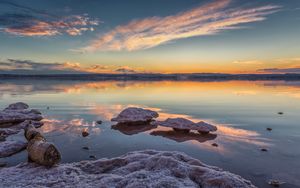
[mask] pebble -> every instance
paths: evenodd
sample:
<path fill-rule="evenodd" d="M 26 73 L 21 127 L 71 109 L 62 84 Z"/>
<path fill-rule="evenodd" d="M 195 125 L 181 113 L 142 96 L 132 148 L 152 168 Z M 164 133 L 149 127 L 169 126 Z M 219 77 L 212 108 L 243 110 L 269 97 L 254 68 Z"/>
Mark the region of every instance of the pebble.
<path fill-rule="evenodd" d="M 98 124 L 102 124 L 102 122 L 103 121 L 99 120 L 95 122 Z"/>
<path fill-rule="evenodd" d="M 270 185 L 275 186 L 273 187 L 278 187 L 282 184 L 284 184 L 284 182 L 280 182 L 279 180 L 271 180 L 267 183 Z"/>
<path fill-rule="evenodd" d="M 272 128 L 266 128 L 266 130 L 271 131 L 272 131 Z"/>
<path fill-rule="evenodd" d="M 86 137 L 90 134 L 85 130 L 82 131 L 82 136 L 85 137 Z"/>
<path fill-rule="evenodd" d="M 92 155 L 90 155 L 89 158 L 92 159 L 96 159 L 96 156 Z"/>
<path fill-rule="evenodd" d="M 261 148 L 261 151 L 265 152 L 269 151 L 265 148 Z"/>
<path fill-rule="evenodd" d="M 283 115 L 285 113 L 281 112 L 278 112 L 279 115 Z"/>
<path fill-rule="evenodd" d="M 218 144 L 217 143 L 213 143 L 212 146 L 217 147 L 218 147 Z"/>
<path fill-rule="evenodd" d="M 83 147 L 82 148 L 82 149 L 87 150 L 89 150 L 89 147 L 85 146 Z"/>

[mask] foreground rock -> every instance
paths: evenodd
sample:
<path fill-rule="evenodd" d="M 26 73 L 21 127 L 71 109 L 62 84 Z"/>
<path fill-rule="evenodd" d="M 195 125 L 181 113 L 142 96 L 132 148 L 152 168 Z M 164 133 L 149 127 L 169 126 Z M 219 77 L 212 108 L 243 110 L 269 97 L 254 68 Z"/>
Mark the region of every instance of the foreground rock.
<path fill-rule="evenodd" d="M 23 122 L 26 120 L 29 120 L 38 121 L 42 120 L 41 112 L 37 111 L 39 110 L 32 109 L 30 110 L 28 105 L 24 103 L 19 103 L 21 102 L 13 104 L 10 105 L 2 111 L 0 111 L 0 128 L 3 128 L 8 127 L 15 124 Z"/>
<path fill-rule="evenodd" d="M 46 141 L 45 137 L 32 125 L 29 125 L 25 130 L 25 136 L 28 141 L 27 151 L 28 153 L 28 159 L 32 162 L 49 167 L 59 163 L 61 159 L 61 156 L 57 148 L 51 143 Z"/>
<path fill-rule="evenodd" d="M 24 129 L 29 125 L 31 125 L 37 128 L 43 125 L 43 123 L 39 121 L 42 119 L 42 115 L 38 110 L 30 109 L 28 105 L 22 102 L 18 102 L 10 105 L 2 111 L 0 111 L 0 158 L 9 156 L 19 152 L 26 148 L 27 144 L 27 141 L 11 140 L 12 139 L 7 140 L 7 137 L 12 138 L 9 136 L 20 133 L 20 131 Z"/>
<path fill-rule="evenodd" d="M 18 141 L 16 141 L 6 140 L 8 141 L 0 142 L 0 158 L 7 157 L 19 152 L 25 149 L 27 145 L 27 142 L 16 140 Z"/>
<path fill-rule="evenodd" d="M 217 188 L 254 188 L 255 186 L 248 181 L 239 176 L 222 170 L 216 167 L 209 166 L 204 164 L 199 161 L 179 152 L 163 152 L 148 150 L 129 153 L 120 157 L 109 159 L 103 159 L 92 161 L 85 161 L 74 163 L 64 164 L 48 169 L 44 167 L 26 163 L 13 167 L 0 169 L 0 178 L 1 186 L 6 187 L 96 187 L 179 187 L 177 188 L 188 187 Z"/>
<path fill-rule="evenodd" d="M 167 127 L 173 128 L 175 131 L 187 133 L 192 130 L 195 130 L 202 134 L 207 134 L 210 132 L 212 132 L 217 131 L 217 127 L 213 125 L 206 123 L 202 121 L 197 123 L 194 123 L 194 122 L 184 118 L 168 118 L 167 120 L 163 121 L 157 121 L 156 124 Z"/>
<path fill-rule="evenodd" d="M 111 121 L 115 121 L 119 123 L 128 124 L 139 124 L 151 121 L 159 116 L 157 112 L 151 110 L 139 108 L 134 107 L 130 107 L 125 109 L 116 117 L 111 119 Z"/>

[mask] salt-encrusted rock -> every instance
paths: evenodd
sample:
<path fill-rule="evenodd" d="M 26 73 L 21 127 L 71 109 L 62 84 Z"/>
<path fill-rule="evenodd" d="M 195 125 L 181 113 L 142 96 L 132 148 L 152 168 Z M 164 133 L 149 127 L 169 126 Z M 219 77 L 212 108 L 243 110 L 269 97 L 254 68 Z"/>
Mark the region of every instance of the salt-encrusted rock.
<path fill-rule="evenodd" d="M 74 163 L 62 164 L 49 169 L 44 167 L 26 163 L 14 167 L 4 168 L 0 169 L 0 181 L 2 186 L 7 188 L 14 187 L 104 187 L 167 187 L 182 188 L 186 187 L 219 188 L 256 188 L 250 182 L 237 175 L 221 170 L 220 168 L 209 166 L 180 152 L 164 152 L 149 150 L 144 151 L 137 151 L 129 153 L 120 157 L 109 159 L 101 159 L 93 161 L 83 161 Z"/>
<path fill-rule="evenodd" d="M 0 136 L 3 136 L 5 138 L 11 135 L 16 134 L 20 132 L 20 130 L 25 129 L 28 125 L 32 125 L 36 128 L 40 127 L 44 124 L 43 123 L 39 121 L 35 121 L 25 120 L 24 122 L 17 124 L 14 125 L 9 127 L 10 128 L 0 128 Z"/>
<path fill-rule="evenodd" d="M 19 152 L 25 149 L 27 145 L 27 142 L 21 141 L 19 140 L 15 141 L 9 140 L 7 140 L 3 142 L 0 142 L 0 158 L 5 157 L 7 157 Z"/>
<path fill-rule="evenodd" d="M 29 108 L 29 105 L 25 103 L 21 102 L 17 102 L 17 103 L 10 104 L 8 107 L 4 109 L 4 111 L 9 110 L 24 110 Z"/>
<path fill-rule="evenodd" d="M 127 123 L 131 124 L 147 122 L 151 121 L 159 116 L 157 112 L 151 110 L 139 108 L 134 107 L 130 107 L 125 109 L 116 117 L 111 119 L 111 121 L 115 121 L 119 123 Z"/>
<path fill-rule="evenodd" d="M 191 130 L 195 130 L 199 132 L 200 133 L 206 134 L 217 130 L 217 127 L 213 125 L 206 123 L 202 121 L 197 123 L 194 123 L 193 121 L 183 118 L 169 118 L 164 121 L 157 121 L 156 124 L 162 126 L 173 128 L 176 132 L 177 131 L 188 133 Z"/>
<path fill-rule="evenodd" d="M 42 119 L 41 112 L 37 111 L 39 110 L 32 109 L 30 110 L 28 105 L 24 103 L 18 102 L 20 103 L 15 103 L 10 105 L 2 111 L 0 111 L 0 127 L 5 127 L 10 126 L 17 123 L 20 123 L 26 120 L 30 120 L 39 121 Z"/>

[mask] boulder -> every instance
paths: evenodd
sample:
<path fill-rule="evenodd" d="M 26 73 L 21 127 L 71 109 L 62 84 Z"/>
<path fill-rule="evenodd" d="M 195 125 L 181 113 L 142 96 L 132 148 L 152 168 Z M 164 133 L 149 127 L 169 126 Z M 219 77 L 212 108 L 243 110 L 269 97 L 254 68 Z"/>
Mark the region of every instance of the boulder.
<path fill-rule="evenodd" d="M 140 108 L 132 107 L 130 107 L 125 109 L 116 117 L 111 119 L 111 121 L 115 121 L 119 123 L 130 124 L 137 124 L 151 121 L 159 116 L 157 112 L 151 110 Z"/>
<path fill-rule="evenodd" d="M 12 126 L 12 125 L 23 122 L 26 120 L 31 120 L 38 121 L 42 120 L 41 112 L 37 111 L 39 110 L 32 109 L 30 110 L 28 105 L 24 103 L 19 102 L 19 103 L 10 104 L 9 106 L 2 111 L 0 111 L 0 128 Z"/>
<path fill-rule="evenodd" d="M 51 168 L 50 169 L 42 166 L 38 166 L 32 163 L 24 163 L 17 166 L 0 169 L 0 178 L 1 186 L 9 188 L 16 187 L 106 187 L 167 187 L 182 188 L 186 187 L 219 188 L 227 188 L 231 187 L 240 188 L 256 188 L 250 181 L 246 180 L 239 176 L 223 170 L 217 167 L 209 166 L 180 152 L 166 152 L 150 150 L 145 151 L 135 151 L 119 157 L 110 159 L 101 159 L 62 164 Z"/>
<path fill-rule="evenodd" d="M 7 140 L 3 142 L 0 142 L 0 158 L 7 157 L 17 153 L 25 149 L 27 145 L 27 142 L 16 140 L 17 141 Z"/>
<path fill-rule="evenodd" d="M 164 121 L 157 121 L 155 124 L 162 126 L 167 127 L 173 128 L 175 131 L 180 132 L 187 133 L 192 130 L 195 130 L 202 134 L 206 134 L 210 132 L 213 132 L 217 130 L 217 127 L 213 125 L 206 123 L 202 121 L 197 123 L 194 123 L 193 121 L 183 118 L 169 118 Z"/>

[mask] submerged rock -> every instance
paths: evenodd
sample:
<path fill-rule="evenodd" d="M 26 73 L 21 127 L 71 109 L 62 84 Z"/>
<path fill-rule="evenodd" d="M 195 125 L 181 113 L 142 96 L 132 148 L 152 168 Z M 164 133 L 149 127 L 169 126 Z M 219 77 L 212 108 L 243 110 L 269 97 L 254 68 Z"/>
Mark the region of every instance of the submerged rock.
<path fill-rule="evenodd" d="M 275 187 L 279 187 L 281 185 L 285 183 L 278 180 L 271 180 L 267 183 L 270 185 Z"/>
<path fill-rule="evenodd" d="M 27 142 L 16 140 L 18 141 L 6 140 L 8 141 L 0 142 L 0 158 L 7 157 L 17 153 L 25 149 L 27 145 Z"/>
<path fill-rule="evenodd" d="M 129 123 L 129 124 L 133 123 L 149 122 L 158 117 L 160 115 L 156 112 L 151 110 L 140 108 L 132 107 L 130 107 L 125 109 L 116 117 L 111 119 L 111 121 L 115 121 L 119 123 Z"/>
<path fill-rule="evenodd" d="M 217 127 L 215 126 L 202 121 L 197 123 L 194 123 L 193 121 L 183 118 L 169 118 L 164 121 L 157 121 L 156 124 L 163 126 L 172 128 L 176 131 L 184 132 L 187 133 L 191 130 L 195 130 L 199 132 L 199 133 L 206 134 L 210 132 L 213 132 L 217 130 Z"/>
<path fill-rule="evenodd" d="M 63 164 L 49 169 L 44 167 L 28 163 L 21 164 L 15 167 L 4 168 L 0 169 L 0 182 L 3 187 L 39 187 L 42 185 L 46 187 L 136 187 L 172 187 L 176 188 L 191 187 L 214 188 L 256 188 L 250 182 L 237 175 L 221 170 L 220 168 L 209 166 L 180 152 L 164 152 L 149 150 L 144 151 L 138 151 L 129 153 L 120 157 L 109 159 L 101 159 L 93 161 L 84 161 L 73 163 Z"/>

